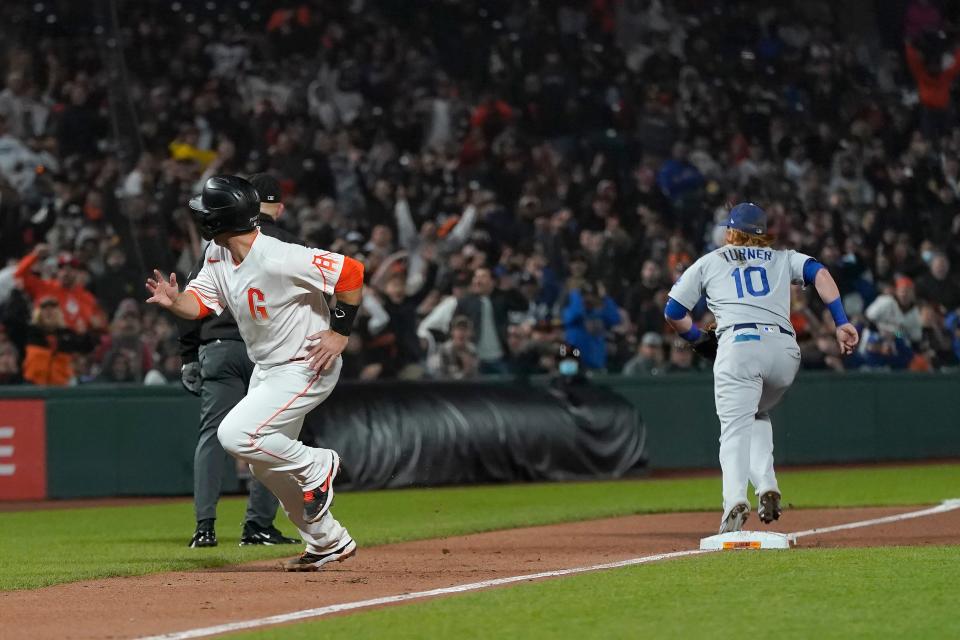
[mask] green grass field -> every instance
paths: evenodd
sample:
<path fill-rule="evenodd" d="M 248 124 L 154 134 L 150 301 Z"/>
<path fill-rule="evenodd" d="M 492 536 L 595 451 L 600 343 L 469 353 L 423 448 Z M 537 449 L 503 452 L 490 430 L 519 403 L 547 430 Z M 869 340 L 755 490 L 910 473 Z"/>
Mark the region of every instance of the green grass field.
<path fill-rule="evenodd" d="M 235 638 L 301 640 L 323 637 L 361 639 L 472 638 L 720 638 L 750 636 L 778 638 L 960 638 L 960 619 L 955 615 L 960 553 L 956 547 L 895 548 L 798 550 L 787 553 L 723 553 L 589 574 L 392 607 L 230 636 Z"/>
<path fill-rule="evenodd" d="M 260 559 L 295 555 L 299 547 L 237 547 L 244 502 L 235 498 L 222 501 L 217 531 L 222 545 L 214 549 L 196 550 L 185 548 L 193 528 L 192 505 L 188 500 L 156 505 L 0 513 L 0 590 L 22 589 L 95 578 L 212 567 Z M 719 509 L 719 478 L 718 477 L 538 485 L 519 485 L 341 494 L 337 497 L 336 514 L 363 546 L 516 527 L 639 513 Z M 786 503 L 799 508 L 812 507 L 930 504 L 960 494 L 960 465 L 932 465 L 781 473 L 780 480 Z M 281 516 L 277 521 L 290 534 L 290 529 Z"/>

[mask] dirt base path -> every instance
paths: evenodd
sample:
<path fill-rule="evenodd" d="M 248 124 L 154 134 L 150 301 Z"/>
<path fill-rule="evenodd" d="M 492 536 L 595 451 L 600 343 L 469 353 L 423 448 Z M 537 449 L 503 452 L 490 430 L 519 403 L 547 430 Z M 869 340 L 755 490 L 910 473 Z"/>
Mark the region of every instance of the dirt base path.
<path fill-rule="evenodd" d="M 283 573 L 275 560 L 202 571 L 170 573 L 73 583 L 35 590 L 0 593 L 0 638 L 128 638 L 184 630 L 329 605 L 485 580 L 627 559 L 657 553 L 697 548 L 700 538 L 715 531 L 719 517 L 714 513 L 683 513 L 626 517 L 512 530 L 367 548 L 361 546 L 357 557 L 317 573 Z M 803 538 L 800 547 L 823 547 L 960 544 L 960 509 L 927 517 Z M 789 511 L 773 530 L 789 532 L 887 516 L 913 510 L 908 507 Z M 746 528 L 759 528 L 754 514 Z"/>

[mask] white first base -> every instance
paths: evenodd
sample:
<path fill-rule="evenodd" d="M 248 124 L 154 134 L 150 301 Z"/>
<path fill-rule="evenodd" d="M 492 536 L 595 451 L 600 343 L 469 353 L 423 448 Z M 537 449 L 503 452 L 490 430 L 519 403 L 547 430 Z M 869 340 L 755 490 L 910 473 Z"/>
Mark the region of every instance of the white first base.
<path fill-rule="evenodd" d="M 700 544 L 700 550 L 727 550 L 750 549 L 762 550 L 767 549 L 789 549 L 793 540 L 785 534 L 772 532 L 748 531 L 740 531 L 715 535 L 701 539 Z"/>

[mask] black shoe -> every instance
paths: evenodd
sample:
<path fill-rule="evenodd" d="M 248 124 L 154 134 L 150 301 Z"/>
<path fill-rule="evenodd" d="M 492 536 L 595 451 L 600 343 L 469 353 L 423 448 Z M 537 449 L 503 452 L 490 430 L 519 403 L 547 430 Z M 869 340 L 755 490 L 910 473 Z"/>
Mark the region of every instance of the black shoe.
<path fill-rule="evenodd" d="M 314 554 L 309 552 L 305 552 L 298 557 L 287 561 L 282 564 L 284 571 L 294 572 L 301 571 L 316 571 L 322 568 L 326 564 L 332 562 L 341 562 L 348 559 L 356 554 L 357 544 L 351 539 L 334 551 L 326 554 Z"/>
<path fill-rule="evenodd" d="M 218 543 L 214 527 L 214 520 L 203 520 L 198 522 L 195 532 L 189 544 L 189 548 L 215 547 Z"/>
<path fill-rule="evenodd" d="M 758 514 L 759 519 L 765 524 L 769 524 L 778 519 L 782 513 L 781 502 L 781 495 L 775 491 L 767 491 L 761 495 L 759 499 Z"/>
<path fill-rule="evenodd" d="M 252 522 L 245 522 L 243 529 L 242 536 L 240 540 L 240 546 L 255 545 L 269 545 L 298 544 L 300 540 L 295 539 L 284 536 L 276 527 L 272 526 L 264 528 Z"/>
<path fill-rule="evenodd" d="M 303 492 L 304 500 L 304 518 L 308 524 L 319 521 L 329 509 L 334 498 L 333 482 L 340 468 L 340 457 L 335 451 L 329 450 L 332 457 L 330 471 L 324 483 L 318 488 Z"/>

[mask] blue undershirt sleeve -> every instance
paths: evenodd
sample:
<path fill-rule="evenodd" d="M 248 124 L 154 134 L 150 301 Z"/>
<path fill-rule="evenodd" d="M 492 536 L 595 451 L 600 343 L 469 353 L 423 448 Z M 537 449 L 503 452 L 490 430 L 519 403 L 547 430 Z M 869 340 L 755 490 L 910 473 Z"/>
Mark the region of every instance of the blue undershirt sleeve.
<path fill-rule="evenodd" d="M 814 283 L 816 275 L 824 266 L 819 262 L 812 258 L 807 260 L 803 268 L 803 283 L 808 286 Z"/>
<path fill-rule="evenodd" d="M 664 312 L 664 316 L 672 320 L 679 320 L 689 313 L 689 310 L 681 304 L 672 298 L 668 298 Z"/>

